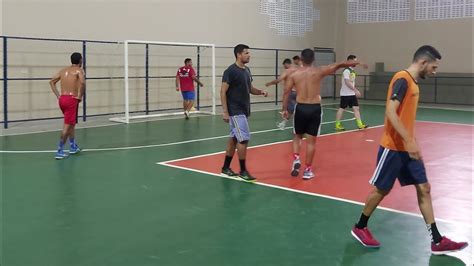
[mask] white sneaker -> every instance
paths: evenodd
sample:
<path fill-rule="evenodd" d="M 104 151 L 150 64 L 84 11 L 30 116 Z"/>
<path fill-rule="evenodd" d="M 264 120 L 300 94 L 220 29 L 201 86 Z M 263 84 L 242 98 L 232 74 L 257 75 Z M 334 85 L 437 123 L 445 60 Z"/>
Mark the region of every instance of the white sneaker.
<path fill-rule="evenodd" d="M 280 130 L 284 130 L 286 126 L 287 120 L 281 120 L 283 121 L 279 122 L 276 124 L 277 126 Z"/>
<path fill-rule="evenodd" d="M 312 171 L 312 170 L 305 169 L 303 174 L 303 178 L 304 180 L 308 180 L 314 177 L 315 176 L 313 172 Z"/>
<path fill-rule="evenodd" d="M 185 118 L 188 119 L 189 119 L 190 113 L 189 115 L 189 111 L 185 111 L 184 114 L 185 114 Z"/>
<path fill-rule="evenodd" d="M 291 176 L 295 177 L 298 176 L 300 167 L 301 167 L 301 163 L 300 159 L 295 159 L 293 162 L 292 167 Z"/>

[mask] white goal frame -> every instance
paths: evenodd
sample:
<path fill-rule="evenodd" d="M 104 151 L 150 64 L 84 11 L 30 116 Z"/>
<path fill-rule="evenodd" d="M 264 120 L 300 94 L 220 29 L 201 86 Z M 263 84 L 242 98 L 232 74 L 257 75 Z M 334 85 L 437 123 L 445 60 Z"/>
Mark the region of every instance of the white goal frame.
<path fill-rule="evenodd" d="M 109 120 L 114 122 L 125 123 L 129 124 L 131 119 L 142 119 L 154 117 L 158 117 L 174 115 L 183 115 L 183 112 L 163 113 L 158 114 L 138 115 L 130 115 L 129 94 L 129 44 L 151 44 L 172 46 L 209 47 L 211 48 L 212 52 L 211 58 L 212 62 L 211 68 L 212 90 L 212 111 L 201 111 L 197 110 L 190 113 L 196 113 L 216 115 L 216 69 L 215 64 L 216 60 L 215 51 L 215 44 L 190 43 L 172 42 L 151 41 L 135 40 L 126 40 L 123 42 L 124 48 L 124 93 L 125 115 L 121 117 L 110 118 Z"/>

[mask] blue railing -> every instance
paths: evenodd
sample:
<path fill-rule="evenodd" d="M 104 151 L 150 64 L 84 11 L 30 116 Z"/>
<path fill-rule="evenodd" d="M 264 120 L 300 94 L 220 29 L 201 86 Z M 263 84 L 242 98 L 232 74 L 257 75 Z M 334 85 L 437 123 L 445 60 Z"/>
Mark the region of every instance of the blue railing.
<path fill-rule="evenodd" d="M 83 66 L 86 76 L 86 80 L 107 80 L 116 79 L 120 80 L 125 78 L 123 76 L 101 77 L 87 77 L 87 59 L 88 52 L 87 50 L 88 44 L 94 43 L 109 44 L 118 44 L 122 42 L 108 41 L 69 39 L 43 38 L 8 36 L 0 36 L 3 40 L 3 78 L 0 79 L 3 81 L 3 121 L 1 121 L 5 129 L 8 128 L 8 124 L 14 122 L 19 122 L 52 119 L 56 119 L 59 117 L 46 117 L 42 118 L 9 120 L 8 113 L 8 89 L 9 81 L 34 81 L 49 80 L 51 77 L 31 77 L 27 78 L 9 77 L 8 72 L 8 50 L 9 52 L 8 40 L 50 41 L 55 42 L 69 42 L 82 44 Z M 131 76 L 130 79 L 145 79 L 145 110 L 136 111 L 148 113 L 158 111 L 166 111 L 163 109 L 151 110 L 149 103 L 149 83 L 150 79 L 172 79 L 176 76 L 150 76 L 149 71 L 149 47 L 153 45 L 162 46 L 171 46 L 173 45 L 150 44 L 145 44 L 145 76 Z M 279 73 L 280 65 L 279 52 L 291 52 L 298 53 L 302 50 L 289 49 L 267 48 L 256 48 L 252 47 L 252 50 L 271 51 L 275 53 L 275 75 L 252 75 L 255 77 L 266 77 L 277 78 Z M 114 113 L 88 114 L 87 109 L 87 88 L 82 103 L 82 120 L 86 121 L 88 117 L 111 115 L 121 113 Z M 199 78 L 201 64 L 199 47 L 197 47 L 197 74 Z M 275 99 L 271 101 L 278 105 L 278 84 L 275 88 Z M 197 88 L 197 107 L 206 107 L 200 105 L 199 86 Z M 233 47 L 223 46 L 216 46 L 216 49 L 233 49 Z"/>

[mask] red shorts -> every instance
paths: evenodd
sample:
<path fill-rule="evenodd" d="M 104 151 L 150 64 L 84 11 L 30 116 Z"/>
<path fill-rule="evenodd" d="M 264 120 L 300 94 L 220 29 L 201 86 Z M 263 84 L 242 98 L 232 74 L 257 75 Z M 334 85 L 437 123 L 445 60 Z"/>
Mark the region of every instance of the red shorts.
<path fill-rule="evenodd" d="M 59 104 L 60 108 L 64 115 L 64 124 L 74 125 L 77 124 L 77 118 L 79 101 L 72 95 L 61 95 L 59 99 Z"/>

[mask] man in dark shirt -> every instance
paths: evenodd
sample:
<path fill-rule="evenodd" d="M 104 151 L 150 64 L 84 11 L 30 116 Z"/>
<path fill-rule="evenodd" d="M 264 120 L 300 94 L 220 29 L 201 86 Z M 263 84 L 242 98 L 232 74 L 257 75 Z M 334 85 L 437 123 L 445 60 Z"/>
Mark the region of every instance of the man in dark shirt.
<path fill-rule="evenodd" d="M 245 64 L 249 63 L 250 59 L 249 47 L 243 44 L 239 44 L 233 48 L 236 62 L 228 67 L 224 72 L 222 81 L 221 92 L 221 101 L 223 108 L 223 120 L 230 125 L 230 137 L 228 142 L 224 164 L 222 168 L 222 174 L 233 177 L 237 176 L 246 181 L 255 181 L 254 177 L 250 175 L 246 168 L 246 154 L 248 142 L 250 139 L 250 132 L 247 119 L 250 114 L 250 94 L 268 96 L 266 91 L 255 88 L 252 84 L 253 79 L 250 70 Z M 240 163 L 240 174 L 234 173 L 230 166 L 236 147 Z"/>

